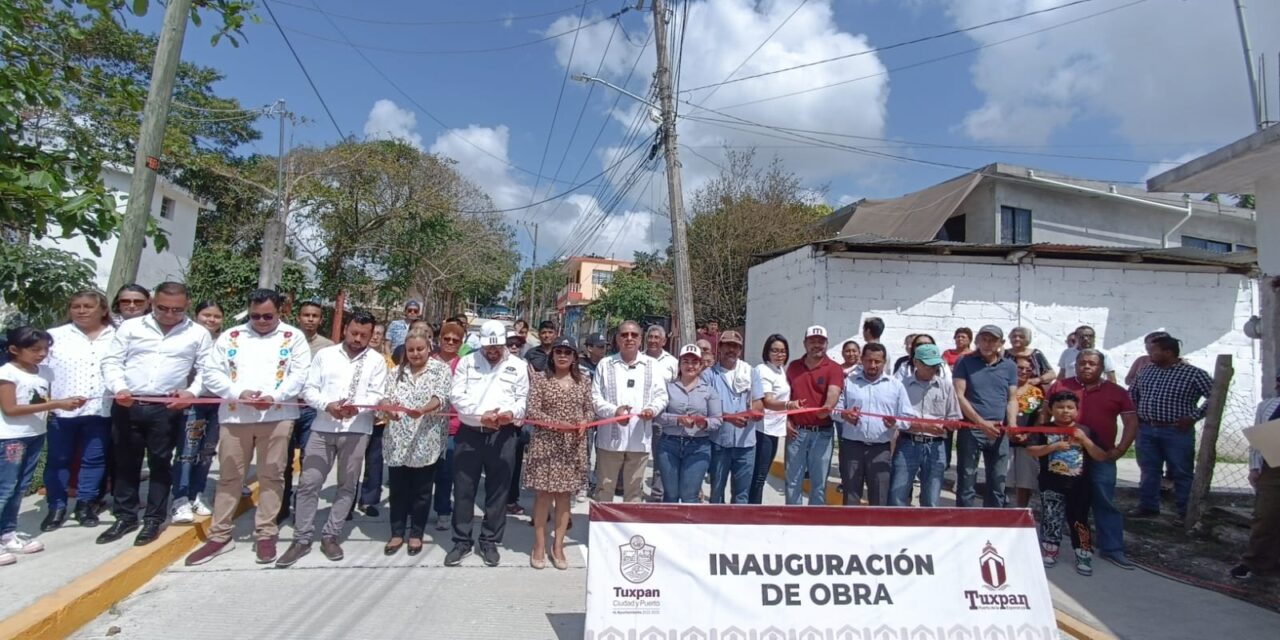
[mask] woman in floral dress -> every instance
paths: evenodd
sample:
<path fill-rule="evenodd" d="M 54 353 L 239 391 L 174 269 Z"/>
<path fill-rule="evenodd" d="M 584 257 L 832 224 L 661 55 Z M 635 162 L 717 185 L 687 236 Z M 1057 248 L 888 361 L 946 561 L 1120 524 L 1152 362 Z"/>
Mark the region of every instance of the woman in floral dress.
<path fill-rule="evenodd" d="M 545 568 L 548 511 L 554 506 L 554 537 L 551 560 L 556 569 L 568 569 L 564 551 L 564 542 L 569 525 L 572 496 L 583 487 L 587 465 L 587 440 L 584 429 L 562 430 L 539 428 L 534 431 L 525 456 L 522 486 L 536 492 L 532 521 L 535 529 L 535 537 L 530 559 L 531 566 L 537 569 Z M 581 425 L 595 420 L 589 380 L 579 371 L 577 349 L 572 340 L 560 337 L 551 347 L 551 364 L 544 374 L 536 373 L 530 376 L 530 389 L 526 414 L 529 419 L 555 422 L 567 425 Z"/>
<path fill-rule="evenodd" d="M 411 331 L 405 339 L 405 361 L 388 375 L 384 401 L 389 419 L 382 445 L 384 458 L 389 467 L 390 493 L 389 505 L 391 536 L 384 549 L 385 555 L 393 555 L 405 544 L 406 520 L 408 524 L 408 555 L 417 555 L 423 549 L 423 537 L 428 520 L 432 487 L 437 465 L 446 448 L 448 436 L 448 419 L 438 414 L 447 410 L 451 373 L 449 365 L 430 356 L 431 344 L 429 336 L 423 332 Z"/>

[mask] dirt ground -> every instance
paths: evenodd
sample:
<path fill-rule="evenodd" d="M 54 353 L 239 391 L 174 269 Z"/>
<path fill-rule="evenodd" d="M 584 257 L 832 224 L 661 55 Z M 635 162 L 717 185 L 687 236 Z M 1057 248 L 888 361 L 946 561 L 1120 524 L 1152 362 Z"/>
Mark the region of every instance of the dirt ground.
<path fill-rule="evenodd" d="M 1231 578 L 1227 572 L 1236 564 L 1247 543 L 1249 532 L 1247 520 L 1252 504 L 1252 496 L 1241 494 L 1212 494 L 1199 526 L 1190 534 L 1185 533 L 1182 527 L 1174 525 L 1172 496 L 1165 493 L 1161 516 L 1143 519 L 1129 518 L 1125 520 L 1127 554 L 1131 560 L 1148 570 L 1170 578 L 1222 593 L 1280 613 L 1280 576 L 1259 577 L 1245 584 Z M 1117 506 L 1125 512 L 1137 506 L 1137 490 L 1120 488 L 1116 494 Z"/>

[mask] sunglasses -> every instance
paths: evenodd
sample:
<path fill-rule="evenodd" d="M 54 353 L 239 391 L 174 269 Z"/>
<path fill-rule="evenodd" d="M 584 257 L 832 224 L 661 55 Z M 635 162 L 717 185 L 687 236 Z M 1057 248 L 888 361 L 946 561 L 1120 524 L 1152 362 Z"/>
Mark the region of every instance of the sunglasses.
<path fill-rule="evenodd" d="M 459 343 L 462 341 L 461 338 L 450 336 L 443 336 L 438 340 L 442 343 Z"/>
<path fill-rule="evenodd" d="M 628 332 L 624 333 L 619 333 L 618 337 L 625 339 L 638 339 L 640 336 L 640 334 L 635 332 Z"/>
<path fill-rule="evenodd" d="M 249 317 L 251 321 L 272 321 L 276 318 L 276 314 L 270 313 L 260 314 L 254 313 L 250 313 Z"/>
<path fill-rule="evenodd" d="M 168 307 L 161 305 L 154 305 L 154 309 L 158 312 L 173 315 L 178 315 L 186 312 L 186 307 Z"/>
<path fill-rule="evenodd" d="M 131 299 L 121 299 L 116 303 L 121 306 L 143 306 L 147 304 L 147 300 L 143 299 L 139 300 Z"/>

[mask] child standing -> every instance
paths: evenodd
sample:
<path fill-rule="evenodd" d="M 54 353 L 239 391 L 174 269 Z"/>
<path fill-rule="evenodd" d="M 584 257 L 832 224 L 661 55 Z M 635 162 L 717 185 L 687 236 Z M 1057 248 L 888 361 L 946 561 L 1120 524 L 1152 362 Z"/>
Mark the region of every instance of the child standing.
<path fill-rule="evenodd" d="M 1039 478 L 1042 511 L 1041 519 L 1042 558 L 1046 569 L 1056 564 L 1064 527 L 1069 527 L 1072 544 L 1075 551 L 1077 572 L 1086 576 L 1092 575 L 1092 545 L 1088 521 L 1091 488 L 1084 454 L 1095 460 L 1105 460 L 1106 452 L 1092 442 L 1089 427 L 1075 423 L 1078 412 L 1078 398 L 1073 392 L 1065 391 L 1054 394 L 1049 400 L 1052 427 L 1075 430 L 1071 435 L 1034 434 L 1029 441 L 1027 452 L 1039 459 L 1041 467 Z"/>
<path fill-rule="evenodd" d="M 43 551 L 43 543 L 15 531 L 22 498 L 31 482 L 45 438 L 47 413 L 54 409 L 72 411 L 83 405 L 87 398 L 79 397 L 49 401 L 49 391 L 53 376 L 49 368 L 41 364 L 47 357 L 52 340 L 47 332 L 31 327 L 20 327 L 7 332 L 9 362 L 0 367 L 0 565 L 13 564 L 17 559 L 16 554 L 28 554 Z"/>

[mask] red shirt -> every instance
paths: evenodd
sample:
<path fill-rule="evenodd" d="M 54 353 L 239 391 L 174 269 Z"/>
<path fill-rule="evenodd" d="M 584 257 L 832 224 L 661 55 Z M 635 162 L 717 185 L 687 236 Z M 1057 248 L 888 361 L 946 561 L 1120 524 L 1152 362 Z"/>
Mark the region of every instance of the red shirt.
<path fill-rule="evenodd" d="M 791 400 L 802 400 L 805 408 L 821 407 L 826 403 L 827 389 L 831 386 L 843 389 L 844 379 L 844 372 L 840 365 L 829 358 L 824 356 L 821 362 L 813 369 L 807 367 L 803 358 L 793 361 L 785 371 L 791 390 Z M 806 413 L 791 416 L 792 422 L 799 426 L 828 426 L 832 424 L 832 418 L 819 418 L 817 413 Z"/>
<path fill-rule="evenodd" d="M 951 367 L 954 367 L 956 363 L 960 358 L 973 351 L 965 352 L 961 352 L 956 349 L 949 349 L 942 352 L 942 356 L 947 365 Z"/>
<path fill-rule="evenodd" d="M 1118 417 L 1124 413 L 1136 412 L 1136 408 L 1128 392 L 1117 384 L 1104 380 L 1089 390 L 1075 377 L 1056 381 L 1051 386 L 1046 400 L 1061 391 L 1070 391 L 1076 394 L 1080 399 L 1077 422 L 1087 426 L 1092 430 L 1094 441 L 1105 449 L 1115 448 L 1118 429 Z"/>

